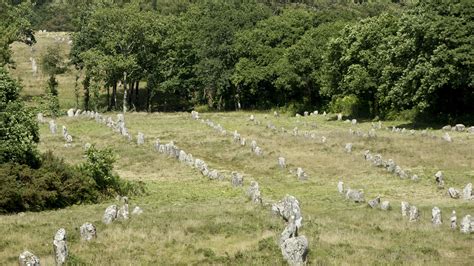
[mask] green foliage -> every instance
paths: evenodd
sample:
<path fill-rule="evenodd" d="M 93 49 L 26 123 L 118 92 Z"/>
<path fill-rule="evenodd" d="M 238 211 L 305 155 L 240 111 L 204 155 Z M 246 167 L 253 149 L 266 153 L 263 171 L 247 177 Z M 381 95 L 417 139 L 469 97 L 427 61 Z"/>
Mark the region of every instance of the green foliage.
<path fill-rule="evenodd" d="M 19 97 L 20 86 L 8 74 L 4 69 L 0 67 L 0 163 L 12 162 L 31 165 L 37 165 L 38 161 L 36 146 L 39 139 L 38 125 L 32 112 L 24 106 Z"/>
<path fill-rule="evenodd" d="M 51 153 L 47 153 L 42 156 L 41 165 L 38 169 L 29 166 L 13 163 L 6 163 L 0 164 L 0 213 L 27 211 L 37 211 L 54 208 L 60 208 L 75 204 L 91 202 L 98 202 L 99 194 L 88 177 L 85 177 L 73 167 L 66 164 L 62 160 L 55 158 Z"/>
<path fill-rule="evenodd" d="M 29 2 L 14 6 L 4 1 L 0 1 L 0 68 L 7 64 L 15 64 L 11 60 L 11 53 L 9 45 L 16 41 L 20 41 L 30 45 L 34 44 L 36 42 L 31 28 L 29 19 L 31 14 L 31 6 Z"/>
<path fill-rule="evenodd" d="M 345 116 L 354 117 L 367 117 L 369 114 L 368 105 L 365 103 L 355 95 L 345 95 L 347 96 L 339 97 L 335 98 L 330 102 L 329 107 L 330 112 L 335 113 L 341 113 Z"/>
<path fill-rule="evenodd" d="M 114 153 L 109 149 L 100 150 L 92 146 L 85 152 L 86 160 L 80 167 L 81 172 L 92 180 L 94 181 L 96 189 L 104 195 L 114 196 L 118 194 L 121 195 L 140 194 L 146 192 L 143 183 L 135 183 L 121 180 L 119 176 L 113 172 L 113 165 L 116 160 Z"/>

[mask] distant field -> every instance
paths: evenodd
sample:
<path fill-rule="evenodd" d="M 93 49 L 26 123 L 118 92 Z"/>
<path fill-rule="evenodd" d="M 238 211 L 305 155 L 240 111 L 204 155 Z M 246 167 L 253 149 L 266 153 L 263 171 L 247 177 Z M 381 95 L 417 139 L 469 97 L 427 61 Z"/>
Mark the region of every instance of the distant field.
<path fill-rule="evenodd" d="M 264 152 L 263 157 L 254 156 L 249 146 L 241 147 L 233 142 L 230 135 L 222 136 L 204 124 L 190 119 L 190 115 L 182 113 L 126 114 L 126 123 L 134 137 L 140 131 L 147 137 L 144 147 L 129 142 L 103 125 L 83 118 L 62 118 L 57 121 L 59 126 L 65 124 L 74 138 L 74 148 L 64 148 L 64 140 L 58 135 L 54 136 L 49 133 L 46 125 L 41 126 L 41 151 L 51 150 L 71 163 L 82 162 L 83 145 L 88 142 L 101 147 L 110 147 L 120 156 L 115 168 L 123 178 L 146 181 L 150 195 L 131 199 L 132 205 L 137 204 L 144 208 L 145 214 L 128 222 L 103 226 L 100 219 L 107 204 L 76 206 L 62 210 L 1 217 L 0 234 L 4 235 L 1 244 L 0 260 L 15 264 L 17 254 L 25 247 L 51 263 L 51 239 L 56 229 L 64 225 L 70 235 L 70 250 L 77 262 L 96 264 L 171 263 L 283 264 L 278 245 L 279 236 L 285 225 L 267 209 L 256 206 L 246 199 L 244 191 L 252 179 L 258 181 L 264 198 L 277 201 L 287 194 L 296 196 L 301 202 L 303 217 L 303 227 L 300 233 L 306 235 L 311 243 L 309 259 L 312 263 L 333 264 L 398 264 L 402 263 L 431 265 L 452 263 L 469 265 L 473 258 L 473 237 L 449 230 L 449 215 L 453 209 L 457 210 L 459 222 L 461 217 L 474 211 L 473 201 L 449 199 L 445 190 L 451 186 L 461 189 L 474 179 L 474 137 L 466 133 L 452 133 L 453 143 L 427 137 L 403 135 L 383 130 L 377 130 L 378 137 L 372 140 L 349 135 L 350 124 L 338 121 L 327 121 L 322 116 L 294 118 L 284 117 L 276 118 L 260 113 L 255 117 L 264 123 L 271 121 L 275 126 L 314 131 L 317 135 L 327 137 L 326 143 L 271 131 L 248 121 L 249 112 L 207 113 L 201 116 L 219 123 L 230 132 L 236 130 L 249 141 L 255 139 Z M 196 171 L 154 151 L 152 144 L 158 136 L 163 143 L 174 140 L 179 147 L 206 161 L 212 167 L 226 172 L 239 171 L 245 175 L 244 189 L 233 189 L 228 181 L 209 181 Z M 388 212 L 370 209 L 364 204 L 357 204 L 346 201 L 337 193 L 336 184 L 340 178 L 350 187 L 364 189 L 367 201 L 379 195 L 392 203 L 393 210 Z M 362 152 L 366 149 L 393 159 L 403 168 L 419 175 L 420 181 L 402 180 L 363 160 Z M 97 224 L 99 238 L 91 244 L 82 243 L 78 236 L 78 226 L 87 221 Z M 421 209 L 420 222 L 410 223 L 401 217 L 400 201 L 408 201 Z M 308 181 L 298 181 L 294 175 L 277 167 L 277 157 L 281 155 L 287 158 L 289 168 L 302 167 L 309 175 Z M 438 228 L 431 226 L 431 209 L 435 206 L 441 207 L 444 224 Z M 440 191 L 436 186 L 433 175 L 439 169 L 445 173 L 446 189 Z M 354 143 L 353 153 L 348 154 L 343 151 L 346 142 Z M 352 128 L 367 132 L 371 123 L 364 123 Z M 431 131 L 436 135 L 441 136 L 440 131 Z"/>
<path fill-rule="evenodd" d="M 71 38 L 70 33 L 60 32 L 37 32 L 35 35 L 37 43 L 31 47 L 23 43 L 16 42 L 12 45 L 13 55 L 13 59 L 16 64 L 15 68 L 10 68 L 10 73 L 15 77 L 19 79 L 23 85 L 22 95 L 27 100 L 32 100 L 32 97 L 44 95 L 46 84 L 48 78 L 47 74 L 42 72 L 41 61 L 41 57 L 46 51 L 47 47 L 55 45 L 59 45 L 64 53 L 65 59 L 69 61 L 68 56 L 71 46 L 68 42 Z M 72 66 L 66 73 L 58 76 L 58 85 L 60 104 L 61 108 L 66 109 L 75 106 L 74 85 L 75 81 L 76 71 Z M 33 73 L 32 65 L 30 58 L 35 59 L 37 64 L 37 75 Z"/>

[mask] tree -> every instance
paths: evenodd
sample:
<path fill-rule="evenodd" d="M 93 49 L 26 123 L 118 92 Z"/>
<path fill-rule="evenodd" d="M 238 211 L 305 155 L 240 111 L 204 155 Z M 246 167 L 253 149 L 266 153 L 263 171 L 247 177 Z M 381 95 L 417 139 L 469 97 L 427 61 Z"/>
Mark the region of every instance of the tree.
<path fill-rule="evenodd" d="M 19 97 L 20 87 L 18 83 L 12 79 L 4 69 L 0 66 L 0 163 L 11 162 L 30 165 L 31 166 L 37 166 L 39 162 L 38 155 L 36 148 L 36 144 L 39 140 L 38 125 L 32 112 L 25 107 Z"/>

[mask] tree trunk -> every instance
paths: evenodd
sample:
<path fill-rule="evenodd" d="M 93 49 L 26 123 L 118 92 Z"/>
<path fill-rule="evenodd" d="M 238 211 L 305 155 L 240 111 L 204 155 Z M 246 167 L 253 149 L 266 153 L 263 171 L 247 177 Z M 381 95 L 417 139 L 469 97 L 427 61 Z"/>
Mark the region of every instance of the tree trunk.
<path fill-rule="evenodd" d="M 110 86 L 107 86 L 107 111 L 110 111 L 111 107 L 110 92 Z"/>
<path fill-rule="evenodd" d="M 84 108 L 85 110 L 89 110 L 90 96 L 90 77 L 88 76 L 86 76 L 83 82 L 84 92 Z"/>
<path fill-rule="evenodd" d="M 115 81 L 113 85 L 112 95 L 112 99 L 110 100 L 112 101 L 111 106 L 115 109 L 117 109 L 117 99 L 116 101 L 117 93 L 117 82 Z"/>
<path fill-rule="evenodd" d="M 139 80 L 137 80 L 135 86 L 135 105 L 137 105 L 138 107 L 139 95 Z"/>
<path fill-rule="evenodd" d="M 146 106 L 147 112 L 149 112 L 151 111 L 150 108 L 151 110 L 150 105 L 150 96 L 151 98 L 150 91 L 150 87 L 147 83 L 147 91 L 146 102 Z"/>
<path fill-rule="evenodd" d="M 123 113 L 125 114 L 127 111 L 127 72 L 124 72 L 123 75 L 123 84 L 124 88 L 123 105 Z"/>
<path fill-rule="evenodd" d="M 128 105 L 130 109 L 133 105 L 132 104 L 134 89 L 134 82 L 133 80 L 131 81 L 130 82 L 128 93 Z"/>

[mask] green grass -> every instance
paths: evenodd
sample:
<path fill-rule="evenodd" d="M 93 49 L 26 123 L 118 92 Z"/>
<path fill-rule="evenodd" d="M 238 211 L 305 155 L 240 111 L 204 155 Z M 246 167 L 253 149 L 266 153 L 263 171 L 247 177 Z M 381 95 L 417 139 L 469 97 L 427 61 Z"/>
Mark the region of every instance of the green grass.
<path fill-rule="evenodd" d="M 236 130 L 249 142 L 254 138 L 265 153 L 263 157 L 253 156 L 249 146 L 241 147 L 233 143 L 230 135 L 222 136 L 204 124 L 190 119 L 190 115 L 183 113 L 126 113 L 127 126 L 135 139 L 138 132 L 144 132 L 146 139 L 145 145 L 139 146 L 126 140 L 106 127 L 84 118 L 59 118 L 57 122 L 59 130 L 64 123 L 74 138 L 74 148 L 65 148 L 61 135 L 52 136 L 49 132 L 46 124 L 40 125 L 41 139 L 39 146 L 40 151 L 50 150 L 70 163 L 83 162 L 83 144 L 88 143 L 113 149 L 119 157 L 115 169 L 124 179 L 145 181 L 149 194 L 131 198 L 131 207 L 138 205 L 144 209 L 144 215 L 106 226 L 101 223 L 103 212 L 112 201 L 94 205 L 74 206 L 60 210 L 0 216 L 0 263 L 10 265 L 16 264 L 18 255 L 26 248 L 39 256 L 45 265 L 53 264 L 52 238 L 57 228 L 64 227 L 67 231 L 72 264 L 110 265 L 163 264 L 232 264 L 241 265 L 256 264 L 275 265 L 284 264 L 278 245 L 279 237 L 285 226 L 282 220 L 272 215 L 269 209 L 252 204 L 245 196 L 245 190 L 252 179 L 258 181 L 265 200 L 279 200 L 287 194 L 296 196 L 300 200 L 303 217 L 303 226 L 300 232 L 308 238 L 310 246 L 309 263 L 324 265 L 370 265 L 393 264 L 428 265 L 470 265 L 474 259 L 473 236 L 449 230 L 449 215 L 454 208 L 458 214 L 458 222 L 465 215 L 474 213 L 474 202 L 450 199 L 445 192 L 451 186 L 461 189 L 474 179 L 474 136 L 466 133 L 451 133 L 454 143 L 446 143 L 439 139 L 442 134 L 439 130 L 431 130 L 438 138 L 403 135 L 379 129 L 375 140 L 349 135 L 350 124 L 328 120 L 320 116 L 303 118 L 287 117 L 273 118 L 270 113 L 256 113 L 256 118 L 263 122 L 259 127 L 248 121 L 251 112 L 231 112 L 227 113 L 207 113 L 200 115 L 219 123 L 229 132 Z M 238 171 L 244 174 L 245 188 L 232 188 L 229 181 L 210 181 L 195 170 L 153 151 L 153 143 L 156 137 L 163 142 L 174 140 L 177 146 L 206 161 L 210 167 L 228 173 Z M 367 200 L 379 196 L 391 202 L 393 210 L 388 212 L 370 209 L 364 204 L 357 204 L 346 201 L 337 193 L 336 185 L 340 178 L 350 187 L 364 189 Z M 364 161 L 362 153 L 365 149 L 382 154 L 385 159 L 393 158 L 403 168 L 419 175 L 421 181 L 402 180 Z M 327 143 L 270 131 L 264 127 L 270 121 L 278 128 L 313 130 L 318 137 L 327 136 Z M 421 209 L 421 221 L 412 224 L 400 216 L 400 201 L 408 201 Z M 98 238 L 90 243 L 80 241 L 79 228 L 84 222 L 93 222 L 98 228 Z M 278 156 L 286 157 L 289 168 L 302 167 L 309 175 L 308 181 L 300 181 L 286 170 L 281 170 L 277 163 Z M 431 226 L 431 210 L 435 205 L 441 209 L 444 224 L 438 228 Z M 438 190 L 433 176 L 439 169 L 445 173 L 446 190 Z M 60 94 L 67 104 L 70 94 L 66 85 Z M 367 122 L 354 126 L 367 133 L 371 124 Z M 349 142 L 353 143 L 353 153 L 344 153 L 344 145 Z M 401 124 L 405 121 L 384 122 L 384 126 Z M 40 92 L 41 88 L 32 86 L 31 91 Z"/>

